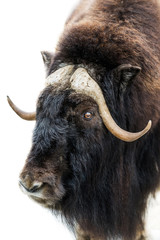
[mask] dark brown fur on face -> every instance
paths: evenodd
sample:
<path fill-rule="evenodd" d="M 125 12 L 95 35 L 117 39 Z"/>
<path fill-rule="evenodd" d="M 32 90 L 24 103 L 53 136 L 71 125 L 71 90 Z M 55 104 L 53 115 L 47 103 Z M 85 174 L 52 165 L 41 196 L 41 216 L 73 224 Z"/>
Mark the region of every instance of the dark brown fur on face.
<path fill-rule="evenodd" d="M 56 89 L 52 86 L 47 87 L 40 95 L 37 106 L 37 118 L 35 130 L 33 136 L 33 145 L 25 166 L 21 174 L 21 182 L 22 188 L 26 187 L 31 197 L 37 196 L 36 200 L 47 207 L 55 209 L 63 215 L 69 225 L 75 230 L 77 223 L 80 227 L 78 239 L 101 240 L 121 238 L 125 240 L 143 239 L 144 215 L 149 194 L 154 194 L 160 182 L 160 58 L 160 8 L 156 0 L 94 0 L 90 1 L 82 0 L 66 23 L 64 32 L 61 37 L 54 57 L 47 58 L 48 74 L 68 64 L 74 64 L 75 68 L 84 67 L 100 86 L 112 115 L 121 127 L 133 132 L 143 129 L 150 118 L 152 122 L 152 130 L 146 135 L 134 143 L 125 143 L 115 138 L 105 127 L 98 112 L 98 106 L 93 100 L 81 95 L 77 94 L 71 89 L 62 87 Z M 132 77 L 129 72 L 125 76 L 117 71 L 123 64 L 141 67 L 141 72 Z M 84 120 L 84 113 L 94 113 L 92 118 L 88 121 Z"/>

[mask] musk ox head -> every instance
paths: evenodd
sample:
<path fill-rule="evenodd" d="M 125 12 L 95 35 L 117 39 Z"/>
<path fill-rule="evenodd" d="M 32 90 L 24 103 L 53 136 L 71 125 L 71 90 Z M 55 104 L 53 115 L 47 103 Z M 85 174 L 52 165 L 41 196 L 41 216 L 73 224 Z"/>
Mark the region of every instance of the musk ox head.
<path fill-rule="evenodd" d="M 76 157 L 77 161 L 83 161 L 83 153 L 88 158 L 93 158 L 93 153 L 96 154 L 100 162 L 100 155 L 105 155 L 105 147 L 103 143 L 105 136 L 110 132 L 115 136 L 123 141 L 130 142 L 134 141 L 143 136 L 151 128 L 151 122 L 150 120 L 144 130 L 136 133 L 132 133 L 124 130 L 118 126 L 111 116 L 101 89 L 97 83 L 87 72 L 85 68 L 69 65 L 59 69 L 47 77 L 46 82 L 46 86 L 43 92 L 41 93 L 37 103 L 37 108 L 36 112 L 30 113 L 25 112 L 19 109 L 8 97 L 8 101 L 13 110 L 22 118 L 26 120 L 36 120 L 36 126 L 34 131 L 32 148 L 30 152 L 23 170 L 20 176 L 20 186 L 31 198 L 48 207 L 55 207 L 56 203 L 62 200 L 66 193 L 64 178 L 70 174 L 75 174 L 71 170 L 70 166 L 73 153 L 77 155 Z M 121 74 L 125 74 L 124 78 L 133 78 L 140 71 L 139 67 L 132 66 L 127 63 L 118 67 L 114 72 Z M 92 151 L 93 146 L 96 146 L 96 150 Z"/>
<path fill-rule="evenodd" d="M 90 214 L 87 215 L 86 211 L 92 211 L 94 216 L 94 201 L 99 202 L 106 216 L 114 209 L 111 208 L 107 214 L 105 207 L 106 205 L 108 210 L 112 203 L 111 191 L 113 180 L 111 177 L 116 160 L 120 155 L 120 150 L 113 152 L 116 147 L 116 142 L 132 142 L 143 136 L 151 128 L 151 122 L 149 122 L 145 129 L 140 132 L 134 133 L 129 132 L 119 127 L 113 119 L 107 106 L 104 92 L 106 93 L 105 85 L 92 78 L 85 67 L 73 65 L 67 65 L 60 68 L 48 76 L 46 80 L 46 86 L 40 95 L 37 102 L 37 108 L 35 113 L 26 113 L 17 108 L 9 98 L 8 99 L 10 105 L 17 114 L 24 119 L 28 120 L 32 120 L 36 119 L 36 124 L 33 135 L 32 146 L 24 167 L 20 175 L 20 187 L 29 197 L 48 208 L 62 211 L 67 216 L 72 217 L 72 223 L 75 221 L 84 222 L 86 218 L 85 224 L 89 229 L 87 219 Z M 123 91 L 126 84 L 139 73 L 140 68 L 129 64 L 125 64 L 114 69 L 109 73 L 109 77 L 113 79 L 121 79 L 122 83 L 121 87 Z M 75 210 L 77 205 L 80 210 Z M 109 88 L 108 91 L 113 91 Z"/>

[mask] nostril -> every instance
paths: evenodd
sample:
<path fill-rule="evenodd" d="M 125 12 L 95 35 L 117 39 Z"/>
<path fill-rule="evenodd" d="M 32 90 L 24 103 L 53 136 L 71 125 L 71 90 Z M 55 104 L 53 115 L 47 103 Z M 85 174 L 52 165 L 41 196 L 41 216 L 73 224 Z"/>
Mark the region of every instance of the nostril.
<path fill-rule="evenodd" d="M 36 186 L 35 186 L 28 191 L 31 192 L 33 192 L 31 193 L 38 191 L 39 187 L 37 184 Z"/>
<path fill-rule="evenodd" d="M 38 182 L 34 182 L 32 186 L 32 189 L 31 187 L 29 191 L 33 193 L 34 192 L 36 192 L 40 190 L 43 184 L 43 183 Z"/>
<path fill-rule="evenodd" d="M 23 187 L 26 191 L 30 191 L 29 190 L 25 185 L 26 184 L 22 183 L 22 181 L 19 181 L 20 188 L 21 187 Z"/>
<path fill-rule="evenodd" d="M 32 185 L 28 186 L 26 186 L 26 184 L 21 181 L 19 181 L 20 186 L 24 188 L 27 192 L 33 193 L 39 191 L 43 184 L 44 183 L 37 182 L 33 182 Z"/>

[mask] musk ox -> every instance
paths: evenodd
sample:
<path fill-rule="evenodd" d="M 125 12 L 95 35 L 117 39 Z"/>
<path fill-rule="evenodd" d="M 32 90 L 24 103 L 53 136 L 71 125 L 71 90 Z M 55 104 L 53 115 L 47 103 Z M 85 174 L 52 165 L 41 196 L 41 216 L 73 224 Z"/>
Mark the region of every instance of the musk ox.
<path fill-rule="evenodd" d="M 24 167 L 20 175 L 20 188 L 37 202 L 57 213 L 61 214 L 69 225 L 76 231 L 78 240 L 105 240 L 111 239 L 136 240 L 145 239 L 144 230 L 144 215 L 148 196 L 155 193 L 160 181 L 160 8 L 155 0 L 82 0 L 66 22 L 64 31 L 59 41 L 54 55 L 47 52 L 42 52 L 43 59 L 47 68 L 46 86 L 38 98 L 36 113 L 26 113 L 17 108 L 8 97 L 9 102 L 14 111 L 21 117 L 27 120 L 37 120 L 33 135 L 32 146 Z"/>

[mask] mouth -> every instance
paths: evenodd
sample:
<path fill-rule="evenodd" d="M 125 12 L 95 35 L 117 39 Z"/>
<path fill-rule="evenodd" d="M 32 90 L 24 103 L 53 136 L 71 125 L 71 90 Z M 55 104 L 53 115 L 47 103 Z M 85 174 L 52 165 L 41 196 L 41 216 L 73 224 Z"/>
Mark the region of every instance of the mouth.
<path fill-rule="evenodd" d="M 49 187 L 48 184 L 44 183 L 39 183 L 37 182 L 33 187 L 29 189 L 20 181 L 19 182 L 19 186 L 23 193 L 25 194 L 30 198 L 44 207 L 47 208 L 55 209 L 58 203 L 59 199 L 55 196 L 53 197 L 54 194 L 53 193 Z"/>

